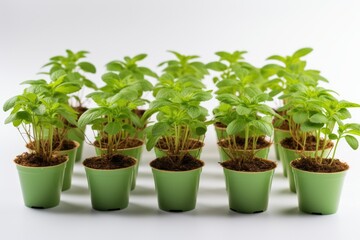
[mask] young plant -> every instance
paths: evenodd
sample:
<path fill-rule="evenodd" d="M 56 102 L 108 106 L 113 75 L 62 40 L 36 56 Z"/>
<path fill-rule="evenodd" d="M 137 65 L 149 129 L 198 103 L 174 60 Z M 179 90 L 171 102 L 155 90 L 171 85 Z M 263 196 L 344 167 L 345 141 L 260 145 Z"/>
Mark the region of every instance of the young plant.
<path fill-rule="evenodd" d="M 6 124 L 11 123 L 18 128 L 27 145 L 31 147 L 35 154 L 41 157 L 42 161 L 49 163 L 53 158 L 54 151 L 60 150 L 62 146 L 62 142 L 65 138 L 66 127 L 63 120 L 64 119 L 72 124 L 76 124 L 76 112 L 61 100 L 64 94 L 72 92 L 77 87 L 64 82 L 65 75 L 61 72 L 57 71 L 51 75 L 53 82 L 48 84 L 45 80 L 32 80 L 23 82 L 23 84 L 30 84 L 30 86 L 24 90 L 23 94 L 15 96 L 6 101 L 3 107 L 4 112 L 11 110 L 11 114 L 5 121 Z"/>
<path fill-rule="evenodd" d="M 80 90 L 85 86 L 96 91 L 97 87 L 95 83 L 87 78 L 86 73 L 96 73 L 96 67 L 91 63 L 86 61 L 82 61 L 83 58 L 86 58 L 86 55 L 90 52 L 84 51 L 74 52 L 70 50 L 66 50 L 67 55 L 65 56 L 60 55 L 56 56 L 50 58 L 50 62 L 49 62 L 42 67 L 50 67 L 49 72 L 43 72 L 50 75 L 57 71 L 62 70 L 67 74 L 65 80 L 65 82 L 71 83 L 75 83 L 80 86 Z M 71 99 L 74 99 L 76 101 L 72 105 L 73 107 L 77 107 L 81 108 L 83 106 L 83 102 L 82 97 L 83 93 L 82 91 L 77 91 L 77 94 L 71 96 Z"/>
<path fill-rule="evenodd" d="M 185 88 L 180 91 L 175 90 L 170 91 L 166 89 L 161 89 L 158 93 L 155 100 L 150 104 L 149 110 L 143 115 L 146 117 L 151 115 L 157 112 L 157 123 L 147 128 L 147 132 L 148 140 L 146 145 L 148 150 L 152 149 L 155 145 L 160 146 L 160 142 L 163 149 L 167 150 L 168 156 L 180 156 L 177 164 L 181 164 L 181 161 L 187 152 L 195 147 L 195 145 L 199 143 L 200 136 L 204 135 L 210 122 L 206 122 L 206 117 L 208 113 L 207 109 L 201 106 L 200 103 L 211 99 L 211 91 L 207 91 L 195 88 Z"/>
<path fill-rule="evenodd" d="M 145 103 L 145 100 L 138 98 L 138 92 L 136 88 L 131 86 L 119 90 L 116 94 L 100 91 L 87 95 L 99 106 L 95 108 L 89 109 L 79 118 L 78 125 L 82 127 L 90 124 L 95 134 L 96 143 L 98 147 L 107 149 L 107 151 L 101 153 L 108 157 L 105 159 L 110 159 L 113 155 L 117 154 L 117 150 L 130 147 L 131 141 L 130 142 L 131 137 L 138 128 L 142 128 L 144 124 L 139 117 L 133 110 Z"/>
<path fill-rule="evenodd" d="M 360 136 L 360 124 L 346 124 L 342 121 L 352 118 L 348 108 L 360 107 L 360 105 L 343 100 L 339 101 L 332 95 L 332 91 L 318 87 L 306 86 L 300 84 L 296 86 L 296 94 L 292 94 L 292 96 L 288 103 L 280 109 L 287 111 L 287 119 L 289 123 L 291 136 L 295 142 L 300 153 L 307 150 L 315 150 L 315 156 L 314 160 L 320 165 L 327 164 L 332 165 L 335 159 L 335 155 L 340 139 L 344 138 L 353 149 L 358 149 L 358 141 L 354 136 Z M 332 150 L 332 154 L 331 161 L 327 161 L 328 155 L 325 155 L 325 150 L 332 146 L 331 140 L 335 140 L 335 146 Z M 309 141 L 315 141 L 315 149 L 309 149 Z"/>
<path fill-rule="evenodd" d="M 263 86 L 271 90 L 271 96 L 275 96 L 281 93 L 288 94 L 292 92 L 292 86 L 301 83 L 307 86 L 311 86 L 316 87 L 319 81 L 328 82 L 324 77 L 320 75 L 320 71 L 310 69 L 306 69 L 307 62 L 301 59 L 310 53 L 314 50 L 310 48 L 303 48 L 296 51 L 290 56 L 284 56 L 274 55 L 267 58 L 267 60 L 274 60 L 281 63 L 279 64 L 268 64 L 262 67 L 261 70 L 262 75 L 270 80 Z"/>
<path fill-rule="evenodd" d="M 176 60 L 170 60 L 160 63 L 159 66 L 166 66 L 163 70 L 163 74 L 158 78 L 158 82 L 154 88 L 153 94 L 156 98 L 158 92 L 162 89 L 168 89 L 180 91 L 184 88 L 191 88 L 204 89 L 205 85 L 201 82 L 208 73 L 206 66 L 201 62 L 192 60 L 199 58 L 198 56 L 190 55 L 183 55 L 177 52 L 173 51 L 168 51 L 176 56 Z"/>
<path fill-rule="evenodd" d="M 229 137 L 223 140 L 222 144 L 225 144 L 228 151 L 227 153 L 231 159 L 239 161 L 240 165 L 244 161 L 252 160 L 255 156 L 260 140 L 263 140 L 267 136 L 271 137 L 273 130 L 272 121 L 272 117 L 278 115 L 264 102 L 272 99 L 267 93 L 262 92 L 259 88 L 253 87 L 246 87 L 241 95 L 238 96 L 230 93 L 226 93 L 218 95 L 217 98 L 221 103 L 227 104 L 236 111 L 229 111 L 226 115 L 219 111 L 215 117 L 216 118 L 224 119 L 224 122 L 228 123 L 227 126 L 226 131 Z M 238 152 L 243 149 L 242 153 Z"/>

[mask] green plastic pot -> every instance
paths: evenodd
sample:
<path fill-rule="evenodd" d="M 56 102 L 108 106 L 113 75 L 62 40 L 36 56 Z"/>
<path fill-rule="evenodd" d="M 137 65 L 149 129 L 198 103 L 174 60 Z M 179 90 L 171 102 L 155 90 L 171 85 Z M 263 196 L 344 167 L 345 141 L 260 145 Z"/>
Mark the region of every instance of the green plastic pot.
<path fill-rule="evenodd" d="M 230 159 L 229 155 L 226 153 L 230 153 L 230 150 L 227 148 L 220 147 L 219 144 L 222 141 L 226 141 L 226 139 L 222 139 L 224 140 L 220 140 L 218 144 L 218 148 L 220 155 L 220 161 L 222 162 L 226 161 Z M 268 158 L 268 156 L 271 144 L 270 146 L 260 149 L 256 149 L 256 151 L 255 156 L 259 158 L 266 159 Z M 236 149 L 235 154 L 242 154 L 245 152 L 252 152 L 249 150 L 237 150 Z"/>
<path fill-rule="evenodd" d="M 203 142 L 201 141 L 202 142 L 202 146 L 201 147 L 189 150 L 179 151 L 182 153 L 186 152 L 190 154 L 192 156 L 197 159 L 200 159 L 201 154 L 203 146 L 204 146 Z M 160 158 L 168 155 L 167 153 L 168 151 L 164 149 L 161 149 L 157 147 L 154 147 L 155 154 L 156 158 Z"/>
<path fill-rule="evenodd" d="M 83 128 L 73 128 L 68 131 L 67 136 L 68 139 L 71 140 L 75 141 L 79 143 L 79 146 L 76 153 L 75 162 L 77 162 L 81 161 L 82 157 L 83 148 L 84 144 L 85 134 L 86 127 L 81 127 Z"/>
<path fill-rule="evenodd" d="M 228 169 L 223 167 L 225 178 L 229 202 L 229 208 L 234 211 L 244 213 L 258 213 L 266 211 L 268 206 L 269 196 L 271 188 L 275 168 L 267 171 L 261 172 L 250 172 L 236 171 Z"/>
<path fill-rule="evenodd" d="M 280 155 L 281 154 L 279 148 L 280 150 L 280 143 L 283 139 L 291 137 L 289 130 L 284 130 L 276 128 L 274 128 L 274 144 L 276 159 L 281 160 Z M 282 164 L 283 168 L 283 174 L 286 178 L 287 177 L 287 173 L 286 166 L 283 162 Z"/>
<path fill-rule="evenodd" d="M 341 192 L 343 184 L 347 170 L 339 172 L 333 173 L 318 173 L 306 171 L 301 170 L 296 168 L 291 164 L 291 168 L 294 175 L 299 207 L 302 212 L 313 214 L 319 214 L 323 215 L 328 214 L 333 214 L 337 212 L 338 207 L 340 200 Z"/>
<path fill-rule="evenodd" d="M 134 173 L 134 169 L 137 161 L 134 158 L 134 163 L 131 167 L 109 170 L 95 169 L 87 167 L 84 164 L 86 174 L 91 197 L 91 201 L 93 209 L 101 211 L 105 211 L 118 210 L 124 209 L 128 206 L 131 187 L 132 179 Z"/>
<path fill-rule="evenodd" d="M 172 212 L 181 212 L 193 210 L 196 206 L 197 195 L 202 167 L 193 170 L 185 171 L 170 171 L 160 170 L 152 167 L 152 171 L 154 179 L 156 191 L 157 193 L 158 205 L 161 210 Z"/>
<path fill-rule="evenodd" d="M 228 134 L 226 132 L 226 127 L 218 127 L 218 126 L 214 124 L 215 132 L 216 132 L 217 140 L 219 141 L 224 138 L 228 137 Z"/>
<path fill-rule="evenodd" d="M 67 150 L 53 152 L 55 153 L 53 154 L 64 155 L 68 156 L 68 162 L 67 160 L 65 171 L 63 183 L 62 190 L 63 191 L 70 189 L 72 181 L 72 178 L 74 166 L 77 150 L 78 149 L 80 145 L 78 142 L 74 141 L 73 142 L 75 143 L 75 147 L 73 149 Z"/>
<path fill-rule="evenodd" d="M 64 162 L 55 166 L 43 167 L 29 167 L 20 165 L 15 163 L 18 171 L 24 202 L 26 207 L 41 209 L 50 208 L 54 207 L 58 205 L 60 201 L 61 192 L 66 165 L 68 160 Z"/>
<path fill-rule="evenodd" d="M 290 166 L 291 161 L 301 157 L 298 150 L 289 149 L 284 147 L 280 144 L 281 161 L 286 168 L 287 176 L 289 181 L 289 185 L 290 191 L 296 193 L 295 183 L 293 174 L 293 170 L 292 172 Z M 311 157 L 315 157 L 315 151 L 304 151 L 301 153 L 305 156 Z M 331 148 L 329 148 L 325 150 L 325 156 L 330 152 Z M 319 154 L 317 155 L 320 155 L 320 151 Z"/>
<path fill-rule="evenodd" d="M 132 157 L 136 160 L 136 165 L 135 165 L 133 177 L 131 186 L 131 190 L 134 190 L 136 186 L 136 181 L 138 173 L 139 163 L 140 163 L 143 150 L 144 143 L 141 139 L 137 139 L 141 141 L 142 141 L 142 145 L 137 146 L 137 147 L 122 149 L 118 149 L 116 152 L 123 155 L 127 156 Z M 95 149 L 97 156 L 100 156 L 102 152 L 106 153 L 107 151 L 107 149 L 95 147 Z"/>

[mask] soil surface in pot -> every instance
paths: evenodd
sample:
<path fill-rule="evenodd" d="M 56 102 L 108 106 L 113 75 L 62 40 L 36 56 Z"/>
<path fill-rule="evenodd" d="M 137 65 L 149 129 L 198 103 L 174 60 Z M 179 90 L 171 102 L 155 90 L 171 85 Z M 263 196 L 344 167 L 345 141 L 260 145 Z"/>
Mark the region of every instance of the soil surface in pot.
<path fill-rule="evenodd" d="M 230 146 L 235 149 L 238 150 L 244 149 L 245 145 L 245 138 L 237 137 L 236 138 L 236 146 L 234 143 L 232 139 L 231 139 L 230 143 L 228 140 L 223 140 L 218 142 L 218 145 L 223 148 L 229 148 Z M 256 145 L 256 149 L 260 149 L 268 147 L 272 144 L 265 139 L 266 138 L 261 137 L 259 138 L 258 139 Z M 248 148 L 251 148 L 253 143 L 253 138 L 249 138 L 248 144 Z"/>
<path fill-rule="evenodd" d="M 287 120 L 283 120 L 276 118 L 274 118 L 273 123 L 274 128 L 283 130 L 288 131 L 289 129 L 289 124 Z"/>
<path fill-rule="evenodd" d="M 348 169 L 349 167 L 347 164 L 342 162 L 337 159 L 335 159 L 331 164 L 331 159 L 324 159 L 322 164 L 316 162 L 314 158 L 306 158 L 304 157 L 300 159 L 293 161 L 292 164 L 295 168 L 306 171 L 324 173 L 329 173 L 340 172 Z"/>
<path fill-rule="evenodd" d="M 283 147 L 288 149 L 297 150 L 303 150 L 299 144 L 292 138 L 285 138 L 280 142 Z M 316 149 L 316 139 L 314 136 L 310 136 L 306 138 L 305 151 L 315 151 Z M 328 142 L 326 148 L 330 148 L 334 145 L 333 144 L 332 142 Z M 322 138 L 319 145 L 321 149 L 324 143 L 323 139 Z"/>
<path fill-rule="evenodd" d="M 76 147 L 76 145 L 73 141 L 69 140 L 63 140 L 61 144 L 59 141 L 54 140 L 53 145 L 53 151 L 61 151 L 70 150 Z M 34 144 L 33 142 L 26 144 L 26 147 L 32 150 L 34 150 Z M 62 144 L 61 145 L 61 146 L 58 145 Z"/>
<path fill-rule="evenodd" d="M 135 138 L 129 138 L 127 139 L 119 142 L 118 146 L 117 144 L 117 149 L 122 149 L 138 147 L 142 145 L 144 143 L 140 140 Z M 101 148 L 107 148 L 107 140 L 109 140 L 105 137 L 101 139 Z M 99 147 L 100 147 L 99 141 L 97 139 L 94 143 L 94 146 Z"/>
<path fill-rule="evenodd" d="M 204 146 L 203 142 L 197 140 L 189 139 L 189 140 L 186 144 L 186 145 L 183 150 L 189 150 L 196 149 L 200 148 Z M 157 142 L 156 147 L 163 150 L 168 150 L 168 145 L 164 138 L 162 138 Z M 170 141 L 170 145 L 172 146 L 176 145 L 174 143 L 174 138 L 170 138 L 169 141 Z"/>
<path fill-rule="evenodd" d="M 129 167 L 135 164 L 136 162 L 133 158 L 126 156 L 118 154 L 111 156 L 102 156 L 104 157 L 99 156 L 90 158 L 88 158 L 82 163 L 87 167 L 97 169 L 102 169 L 107 170 L 125 168 Z"/>
<path fill-rule="evenodd" d="M 193 170 L 201 167 L 205 164 L 203 162 L 195 158 L 189 154 L 187 154 L 183 156 L 167 156 L 155 159 L 155 160 L 150 163 L 151 167 L 161 170 L 174 171 L 182 171 Z"/>
<path fill-rule="evenodd" d="M 66 156 L 53 156 L 53 158 L 49 161 L 45 161 L 43 157 L 41 155 L 33 153 L 28 153 L 26 152 L 22 154 L 15 157 L 15 163 L 23 166 L 32 167 L 43 167 L 54 166 L 62 163 L 66 161 L 67 160 Z"/>
<path fill-rule="evenodd" d="M 217 127 L 221 128 L 225 128 L 228 126 L 220 122 L 215 122 L 214 126 L 215 125 Z"/>
<path fill-rule="evenodd" d="M 270 170 L 275 168 L 276 164 L 274 162 L 267 160 L 258 158 L 254 158 L 252 159 L 238 159 L 230 160 L 220 163 L 223 167 L 232 170 L 236 171 L 253 172 L 261 172 Z"/>
<path fill-rule="evenodd" d="M 133 111 L 137 116 L 141 118 L 144 114 L 146 110 L 142 109 L 134 109 Z"/>

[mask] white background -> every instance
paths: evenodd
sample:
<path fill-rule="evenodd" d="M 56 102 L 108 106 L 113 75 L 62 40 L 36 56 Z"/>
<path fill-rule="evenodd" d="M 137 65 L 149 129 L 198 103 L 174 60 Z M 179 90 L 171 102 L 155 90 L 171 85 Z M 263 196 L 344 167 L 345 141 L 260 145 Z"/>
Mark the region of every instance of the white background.
<path fill-rule="evenodd" d="M 215 61 L 214 51 L 247 50 L 246 59 L 259 67 L 265 64 L 265 58 L 273 54 L 287 55 L 302 47 L 312 47 L 315 51 L 308 56 L 309 67 L 321 70 L 331 83 L 323 86 L 336 90 L 342 98 L 360 103 L 359 89 L 360 39 L 360 1 L 309 0 L 295 1 L 276 0 L 230 1 L 163 0 L 153 1 L 139 0 L 125 1 L 65 0 L 59 1 L 23 0 L 0 0 L 0 103 L 23 90 L 19 83 L 25 80 L 39 78 L 36 74 L 49 57 L 63 53 L 68 48 L 75 51 L 85 49 L 91 52 L 88 60 L 96 64 L 98 72 L 93 79 L 101 86 L 100 77 L 108 61 L 140 53 L 150 54 L 144 64 L 154 69 L 158 63 L 170 57 L 166 50 L 176 50 L 183 53 L 201 55 L 204 62 Z M 35 210 L 24 207 L 16 170 L 12 160 L 25 149 L 19 134 L 11 125 L 2 125 L 7 114 L 0 111 L 1 147 L 0 176 L 0 239 L 104 239 L 181 239 L 187 238 L 212 239 L 249 238 L 294 239 L 306 238 L 341 239 L 360 239 L 358 220 L 360 212 L 360 173 L 359 152 L 352 151 L 342 143 L 337 156 L 348 163 L 351 168 L 347 176 L 338 213 L 330 216 L 313 216 L 298 212 L 296 196 L 289 192 L 287 180 L 281 176 L 281 165 L 277 169 L 274 179 L 268 211 L 260 214 L 246 215 L 229 212 L 222 171 L 216 163 L 218 159 L 214 130 L 209 128 L 202 160 L 206 162 L 202 175 L 196 210 L 178 214 L 158 211 L 153 182 L 148 162 L 154 158 L 153 153 L 145 153 L 140 168 L 137 189 L 131 193 L 129 209 L 115 212 L 99 212 L 92 210 L 83 168 L 80 163 L 75 168 L 73 188 L 63 194 L 61 203 L 58 207 L 47 210 Z M 354 122 L 360 122 L 360 108 L 352 111 Z M 93 148 L 86 146 L 84 156 L 94 155 Z M 209 102 L 207 106 L 211 108 L 217 103 Z M 213 88 L 209 77 L 206 84 Z M 272 151 L 269 158 L 275 158 Z"/>

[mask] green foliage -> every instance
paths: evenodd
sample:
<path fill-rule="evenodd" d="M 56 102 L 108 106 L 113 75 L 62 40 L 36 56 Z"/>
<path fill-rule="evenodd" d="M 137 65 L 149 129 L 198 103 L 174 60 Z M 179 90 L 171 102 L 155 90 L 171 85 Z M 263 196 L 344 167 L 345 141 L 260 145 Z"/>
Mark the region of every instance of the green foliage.
<path fill-rule="evenodd" d="M 145 100 L 139 98 L 137 88 L 129 86 L 121 89 L 116 93 L 111 93 L 103 91 L 98 91 L 87 95 L 99 106 L 89 109 L 80 116 L 78 123 L 79 127 L 83 127 L 89 124 L 96 133 L 96 138 L 100 148 L 106 148 L 108 151 L 101 153 L 111 156 L 122 146 L 128 142 L 131 137 L 135 134 L 138 129 L 144 127 L 144 123 L 134 111 L 139 106 L 144 104 Z"/>
<path fill-rule="evenodd" d="M 292 138 L 296 141 L 302 151 L 306 151 L 306 140 L 311 136 L 315 137 L 316 141 L 316 152 L 320 152 L 320 153 L 316 160 L 321 164 L 324 164 L 324 158 L 328 157 L 324 155 L 325 150 L 329 145 L 331 140 L 335 140 L 335 146 L 332 150 L 332 159 L 334 159 L 339 140 L 344 138 L 351 148 L 357 149 L 358 145 L 358 140 L 353 136 L 360 136 L 360 131 L 359 124 L 345 124 L 344 121 L 352 117 L 348 109 L 355 107 L 360 107 L 360 105 L 358 104 L 336 99 L 333 95 L 333 91 L 319 87 L 309 86 L 302 84 L 298 84 L 293 86 L 294 91 L 288 99 L 288 103 L 278 110 L 287 112 L 285 117 L 288 121 Z"/>
<path fill-rule="evenodd" d="M 52 82 L 48 83 L 44 80 L 32 80 L 23 82 L 23 84 L 31 85 L 25 89 L 21 95 L 14 96 L 5 102 L 3 106 L 4 111 L 11 111 L 5 122 L 6 124 L 11 123 L 18 128 L 26 143 L 32 146 L 34 151 L 42 157 L 44 161 L 50 161 L 54 151 L 60 150 L 62 146 L 62 142 L 65 138 L 67 132 L 68 126 L 65 121 L 72 124 L 76 124 L 76 113 L 64 100 L 67 93 L 71 93 L 80 89 L 76 83 L 72 84 L 65 82 L 66 75 L 61 69 L 51 74 Z"/>
<path fill-rule="evenodd" d="M 86 61 L 82 61 L 86 56 L 90 52 L 84 51 L 74 52 L 70 50 L 66 50 L 66 55 L 64 56 L 60 55 L 56 56 L 50 58 L 50 62 L 49 62 L 42 67 L 50 67 L 49 72 L 45 72 L 45 74 L 49 74 L 51 76 L 56 73 L 60 73 L 60 70 L 66 74 L 64 81 L 66 83 L 79 85 L 81 87 L 77 91 L 67 92 L 63 92 L 67 94 L 77 92 L 77 94 L 71 97 L 76 100 L 77 104 L 78 105 L 82 106 L 81 93 L 78 91 L 84 87 L 90 88 L 97 91 L 97 87 L 95 83 L 87 78 L 86 73 L 92 73 L 92 74 L 96 73 L 96 67 L 91 63 Z"/>
<path fill-rule="evenodd" d="M 272 109 L 265 104 L 265 101 L 271 100 L 270 96 L 254 86 L 252 87 L 246 87 L 241 95 L 237 96 L 233 94 L 227 93 L 218 95 L 217 98 L 221 103 L 219 108 L 215 112 L 215 119 L 221 119 L 227 126 L 226 130 L 229 137 L 227 140 L 231 157 L 235 159 L 236 153 L 235 155 L 236 150 L 242 149 L 251 151 L 253 155 L 256 150 L 256 145 L 260 137 L 271 136 L 273 131 L 272 120 L 272 116 L 281 117 L 275 113 Z M 243 147 L 239 146 L 236 139 L 242 138 L 246 141 Z"/>

